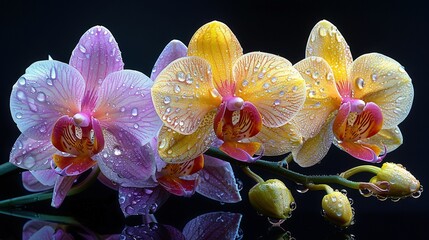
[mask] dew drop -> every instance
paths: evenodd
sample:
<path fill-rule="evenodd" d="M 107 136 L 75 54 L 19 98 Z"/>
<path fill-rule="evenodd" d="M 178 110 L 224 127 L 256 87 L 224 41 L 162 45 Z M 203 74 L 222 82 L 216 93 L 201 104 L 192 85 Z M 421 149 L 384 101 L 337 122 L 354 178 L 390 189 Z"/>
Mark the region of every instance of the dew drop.
<path fill-rule="evenodd" d="M 286 94 L 285 93 L 283 90 L 279 92 L 279 96 L 282 97 Z"/>
<path fill-rule="evenodd" d="M 278 219 L 269 217 L 267 218 L 269 223 L 274 227 L 278 227 L 286 220 L 284 219 Z"/>
<path fill-rule="evenodd" d="M 50 74 L 50 79 L 54 80 L 55 79 L 57 78 L 57 71 L 55 67 L 53 67 L 52 69 L 51 67 Z"/>
<path fill-rule="evenodd" d="M 333 73 L 332 72 L 328 72 L 326 76 L 326 78 L 328 81 L 332 81 L 334 77 Z"/>
<path fill-rule="evenodd" d="M 18 80 L 18 83 L 22 86 L 24 86 L 26 83 L 26 79 L 24 77 L 20 77 Z"/>
<path fill-rule="evenodd" d="M 238 191 L 241 191 L 243 188 L 243 183 L 240 179 L 236 178 L 236 182 Z"/>
<path fill-rule="evenodd" d="M 377 73 L 376 75 L 375 73 L 371 75 L 371 77 L 372 81 L 376 81 L 378 78 Z"/>
<path fill-rule="evenodd" d="M 120 112 L 125 112 L 126 108 L 125 110 L 125 107 L 121 107 L 120 110 Z"/>
<path fill-rule="evenodd" d="M 357 86 L 359 89 L 363 89 L 365 85 L 364 79 L 359 77 L 359 78 L 356 79 L 355 82 Z"/>
<path fill-rule="evenodd" d="M 325 28 L 321 27 L 319 30 L 319 34 L 321 37 L 325 37 L 327 34 L 327 30 Z"/>
<path fill-rule="evenodd" d="M 115 156 L 119 156 L 123 153 L 122 152 L 117 145 L 115 148 L 114 146 L 113 152 Z"/>
<path fill-rule="evenodd" d="M 169 104 L 171 102 L 171 98 L 169 96 L 165 96 L 164 98 L 164 102 L 165 104 Z"/>
<path fill-rule="evenodd" d="M 270 85 L 268 84 L 270 83 L 264 83 L 263 86 L 264 89 L 268 89 Z"/>
<path fill-rule="evenodd" d="M 21 119 L 23 116 L 24 115 L 20 112 L 17 112 L 15 115 L 15 116 L 17 119 Z"/>
<path fill-rule="evenodd" d="M 50 86 L 54 85 L 53 84 L 53 80 L 49 78 L 46 79 L 46 84 Z"/>
<path fill-rule="evenodd" d="M 167 141 L 164 137 L 159 144 L 158 148 L 161 149 L 162 149 L 167 146 Z"/>
<path fill-rule="evenodd" d="M 87 51 L 87 50 L 81 43 L 78 48 L 79 48 L 79 49 L 82 53 L 86 53 Z"/>
<path fill-rule="evenodd" d="M 310 98 L 315 97 L 316 93 L 314 90 L 310 90 L 308 93 L 308 95 Z"/>
<path fill-rule="evenodd" d="M 297 207 L 297 206 L 296 202 L 291 202 L 290 204 L 290 208 L 292 211 L 296 209 Z"/>
<path fill-rule="evenodd" d="M 18 90 L 16 94 L 16 95 L 18 98 L 18 99 L 22 101 L 26 99 L 26 96 L 24 92 L 20 90 Z"/>
<path fill-rule="evenodd" d="M 133 108 L 131 111 L 131 115 L 135 117 L 136 116 L 138 116 L 138 109 L 137 108 Z"/>
<path fill-rule="evenodd" d="M 399 69 L 399 72 L 405 73 L 406 71 L 405 72 L 405 67 L 403 66 L 399 66 L 398 71 Z"/>
<path fill-rule="evenodd" d="M 276 99 L 273 103 L 274 106 L 276 106 L 280 105 L 281 101 L 278 99 Z"/>
<path fill-rule="evenodd" d="M 132 126 L 136 129 L 140 128 L 138 127 L 140 126 L 136 123 Z"/>
<path fill-rule="evenodd" d="M 152 191 L 154 190 L 147 188 L 144 189 L 145 194 L 150 195 L 154 192 Z"/>
<path fill-rule="evenodd" d="M 186 79 L 186 83 L 188 84 L 192 84 L 193 83 L 193 79 L 190 74 L 187 74 Z"/>
<path fill-rule="evenodd" d="M 149 212 L 150 214 L 154 214 L 158 208 L 158 204 L 157 203 L 153 203 L 149 208 Z"/>
<path fill-rule="evenodd" d="M 359 193 L 363 196 L 365 197 L 369 197 L 373 195 L 373 194 L 370 190 L 366 189 L 359 189 Z"/>
<path fill-rule="evenodd" d="M 30 168 L 34 167 L 36 163 L 36 159 L 32 156 L 28 156 L 25 160 L 25 161 L 22 162 L 23 166 L 28 169 L 29 168 Z"/>
<path fill-rule="evenodd" d="M 178 81 L 183 82 L 185 81 L 185 74 L 184 73 L 180 71 L 180 72 L 177 73 L 177 77 Z"/>
<path fill-rule="evenodd" d="M 272 84 L 273 83 L 277 82 L 277 77 L 272 77 L 271 80 Z"/>
<path fill-rule="evenodd" d="M 37 95 L 37 100 L 41 102 L 44 102 L 46 100 L 46 96 L 43 92 L 39 92 Z"/>
<path fill-rule="evenodd" d="M 179 85 L 175 85 L 174 90 L 175 93 L 180 93 L 181 89 Z"/>
<path fill-rule="evenodd" d="M 247 80 L 243 80 L 242 85 L 244 87 L 248 86 L 249 82 Z"/>
<path fill-rule="evenodd" d="M 125 196 L 121 196 L 119 199 L 119 203 L 122 204 L 124 203 L 126 199 Z"/>

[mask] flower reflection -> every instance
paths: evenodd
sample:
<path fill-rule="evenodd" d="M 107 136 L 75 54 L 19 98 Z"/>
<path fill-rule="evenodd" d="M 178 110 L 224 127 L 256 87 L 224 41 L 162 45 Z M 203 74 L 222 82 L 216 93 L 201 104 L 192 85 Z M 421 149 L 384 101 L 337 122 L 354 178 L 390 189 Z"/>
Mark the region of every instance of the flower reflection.
<path fill-rule="evenodd" d="M 174 227 L 167 225 L 156 223 L 155 221 L 147 220 L 142 225 L 125 227 L 121 234 L 120 239 L 168 239 L 179 240 L 183 239 L 190 240 L 199 239 L 214 240 L 242 239 L 242 233 L 239 227 L 241 221 L 242 215 L 238 213 L 222 212 L 212 212 L 210 213 L 202 214 L 191 220 L 185 225 L 182 231 L 181 231 Z"/>

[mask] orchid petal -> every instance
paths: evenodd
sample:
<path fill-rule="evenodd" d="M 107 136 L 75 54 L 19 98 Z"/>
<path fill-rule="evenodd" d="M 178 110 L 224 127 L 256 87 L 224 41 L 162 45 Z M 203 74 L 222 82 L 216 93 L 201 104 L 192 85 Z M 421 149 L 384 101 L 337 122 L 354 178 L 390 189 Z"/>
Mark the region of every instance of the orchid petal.
<path fill-rule="evenodd" d="M 52 199 L 51 204 L 52 207 L 59 208 L 62 203 L 67 195 L 68 192 L 72 186 L 74 182 L 78 176 L 59 176 L 57 181 L 56 182 L 54 187 Z"/>
<path fill-rule="evenodd" d="M 322 127 L 317 135 L 312 138 L 305 140 L 301 148 L 292 150 L 293 157 L 295 162 L 302 167 L 310 167 L 321 161 L 325 157 L 329 150 L 333 141 L 334 141 L 334 136 L 332 131 L 333 117 L 332 115 Z"/>
<path fill-rule="evenodd" d="M 303 137 L 308 138 L 314 137 L 325 123 L 330 114 L 331 114 L 339 108 L 342 100 L 340 95 L 337 90 L 332 70 L 327 62 L 323 59 L 319 57 L 309 57 L 295 64 L 294 67 L 300 72 L 301 76 L 305 79 L 307 88 L 307 96 L 303 107 L 296 116 L 292 120 L 300 132 Z"/>
<path fill-rule="evenodd" d="M 81 74 L 85 80 L 86 84 L 84 105 L 90 109 L 93 108 L 96 98 L 96 91 L 106 76 L 113 72 L 122 70 L 124 65 L 118 45 L 110 31 L 106 28 L 102 26 L 94 26 L 87 31 L 83 35 L 73 51 L 70 60 L 70 65 L 77 69 Z"/>
<path fill-rule="evenodd" d="M 69 65 L 53 60 L 37 61 L 27 68 L 26 73 L 20 77 L 13 87 L 10 99 L 10 106 L 12 117 L 21 132 L 25 133 L 29 137 L 38 140 L 45 140 L 49 139 L 54 123 L 59 117 L 65 114 L 77 112 L 80 110 L 80 105 L 84 91 L 85 83 L 82 77 L 78 71 Z"/>
<path fill-rule="evenodd" d="M 52 159 L 52 155 L 59 152 L 51 143 L 50 140 L 35 140 L 26 136 L 22 133 L 15 142 L 12 148 L 10 155 L 9 161 L 15 165 L 21 168 L 31 170 L 42 170 L 50 168 L 50 164 Z"/>
<path fill-rule="evenodd" d="M 227 203 L 235 203 L 241 201 L 240 190 L 236 179 L 234 175 L 234 171 L 229 163 L 210 156 L 204 155 L 205 161 L 204 168 L 200 171 L 198 173 L 200 177 L 200 181 L 196 188 L 196 192 L 206 197 L 220 202 Z"/>
<path fill-rule="evenodd" d="M 213 21 L 204 25 L 197 30 L 193 36 L 188 47 L 188 56 L 198 56 L 208 61 L 211 67 L 211 72 L 212 70 L 214 84 L 216 88 L 222 96 L 232 96 L 235 90 L 235 84 L 233 80 L 232 73 L 233 65 L 237 58 L 243 54 L 243 51 L 237 38 L 228 26 L 221 22 L 217 21 Z"/>
<path fill-rule="evenodd" d="M 186 224 L 182 232 L 187 240 L 196 240 L 203 239 L 207 240 L 230 239 L 235 239 L 238 234 L 239 229 L 242 215 L 237 213 L 221 212 L 213 212 L 201 215 L 193 219 Z"/>
<path fill-rule="evenodd" d="M 54 169 L 50 168 L 51 169 L 40 170 L 30 171 L 30 172 L 34 177 L 34 178 L 42 184 L 49 186 L 54 186 L 55 183 L 58 175 L 56 171 Z"/>
<path fill-rule="evenodd" d="M 372 53 L 363 55 L 356 59 L 351 67 L 350 78 L 353 82 L 352 86 L 354 91 L 355 97 L 363 100 L 366 102 L 374 102 L 380 107 L 383 114 L 383 128 L 392 128 L 402 122 L 409 113 L 412 105 L 414 95 L 414 91 L 410 76 L 398 62 L 384 55 L 376 53 Z"/>
<path fill-rule="evenodd" d="M 300 147 L 303 142 L 303 138 L 300 132 L 301 129 L 297 127 L 297 124 L 287 123 L 281 127 L 273 128 L 263 126 L 260 132 L 255 136 L 249 139 L 252 142 L 258 142 L 262 143 L 262 147 L 260 147 L 264 149 L 264 156 L 277 156 L 282 155 Z"/>
<path fill-rule="evenodd" d="M 206 115 L 201 122 L 199 127 L 196 132 L 190 135 L 184 135 L 174 131 L 167 127 L 166 126 L 162 127 L 158 137 L 158 152 L 161 158 L 165 161 L 169 163 L 179 163 L 189 161 L 189 159 L 193 159 L 204 153 L 207 149 L 208 150 L 216 138 L 213 128 L 213 119 L 216 111 L 212 111 L 207 114 Z"/>
<path fill-rule="evenodd" d="M 399 127 L 394 127 L 396 128 L 386 129 L 382 129 L 375 135 L 369 138 L 361 140 L 362 143 L 372 145 L 376 145 L 381 149 L 386 148 L 387 152 L 391 152 L 401 145 L 403 142 L 403 137 Z"/>
<path fill-rule="evenodd" d="M 166 175 L 157 179 L 160 185 L 166 190 L 172 194 L 179 196 L 189 197 L 193 195 L 198 182 L 198 178 L 194 179 L 182 179 L 178 177 L 171 177 L 167 175 Z"/>
<path fill-rule="evenodd" d="M 345 141 L 338 143 L 338 144 L 342 150 L 346 151 L 348 153 L 352 156 L 360 160 L 373 163 L 379 162 L 382 160 L 384 156 L 377 157 L 380 155 L 380 154 L 382 150 L 376 145 L 365 144 L 363 143 L 358 143 Z"/>
<path fill-rule="evenodd" d="M 153 83 L 149 78 L 140 72 L 129 70 L 123 70 L 109 74 L 99 89 L 99 98 L 94 113 L 94 117 L 98 119 L 107 129 L 114 126 L 135 136 L 140 140 L 142 145 L 146 144 L 159 130 L 161 123 L 153 107 L 150 90 Z"/>
<path fill-rule="evenodd" d="M 184 57 L 176 60 L 167 66 L 158 76 L 152 88 L 152 95 L 153 101 L 156 111 L 161 118 L 165 125 L 183 134 L 189 135 L 196 131 L 204 117 L 208 113 L 219 106 L 221 102 L 221 97 L 212 84 L 210 68 L 209 64 L 203 59 L 196 57 Z"/>
<path fill-rule="evenodd" d="M 256 107 L 252 103 L 248 102 L 244 102 L 241 111 L 230 111 L 225 109 L 225 103 L 222 104 L 218 112 L 215 117 L 214 124 L 214 129 L 216 133 L 218 138 L 227 141 L 237 141 L 255 136 L 259 132 L 262 127 L 262 119 Z"/>
<path fill-rule="evenodd" d="M 161 187 L 159 186 L 153 188 L 145 188 L 123 187 L 119 187 L 119 203 L 122 211 L 125 217 L 132 215 L 142 215 L 153 214 L 165 203 L 168 198 L 170 194 Z"/>
<path fill-rule="evenodd" d="M 152 70 L 150 78 L 154 81 L 162 70 L 169 64 L 173 61 L 179 58 L 184 57 L 187 55 L 187 47 L 181 41 L 177 40 L 171 40 L 165 47 L 162 51 L 154 65 L 153 69 Z"/>
<path fill-rule="evenodd" d="M 105 137 L 106 145 L 102 151 L 94 157 L 97 161 L 101 171 L 106 177 L 120 185 L 126 187 L 150 187 L 156 185 L 153 181 L 148 181 L 151 176 L 155 173 L 155 167 L 153 150 L 149 144 L 140 147 L 138 143 L 121 142 L 114 135 L 107 131 L 105 131 Z M 125 148 L 124 144 L 132 144 L 138 147 L 133 148 Z"/>
<path fill-rule="evenodd" d="M 28 220 L 24 225 L 22 231 L 22 239 L 25 240 L 39 239 L 43 240 L 47 239 L 48 240 L 52 239 L 52 235 L 54 234 L 55 230 L 58 226 L 58 224 L 56 223 L 47 222 L 38 220 Z M 40 234 L 42 233 L 44 234 L 36 236 L 38 235 L 36 234 Z M 44 235 L 47 238 L 43 238 Z M 37 237 L 41 237 L 42 238 L 37 238 Z"/>
<path fill-rule="evenodd" d="M 44 184 L 39 181 L 30 171 L 25 171 L 23 172 L 22 173 L 22 180 L 23 186 L 27 191 L 36 192 L 44 191 L 50 189 L 52 189 L 55 182 L 55 180 L 53 183 L 52 185 L 48 184 Z M 35 172 L 50 171 L 54 171 L 52 170 L 41 170 L 37 171 L 33 171 Z M 57 174 L 55 172 L 54 174 L 56 175 L 54 179 L 53 177 L 54 180 L 56 179 Z"/>
<path fill-rule="evenodd" d="M 57 167 L 61 169 L 63 174 L 67 175 L 68 176 L 73 176 L 78 175 L 86 171 L 98 163 L 87 156 L 83 156 L 71 157 L 54 154 L 53 157 L 53 161 Z"/>
<path fill-rule="evenodd" d="M 333 71 L 334 76 L 338 84 L 345 84 L 348 80 L 347 76 L 347 71 L 353 61 L 351 53 L 348 45 L 346 41 L 342 35 L 336 27 L 331 23 L 325 20 L 322 20 L 316 24 L 313 28 L 311 32 L 307 43 L 306 52 L 306 57 L 315 56 L 321 57 L 326 60 L 331 67 Z"/>
<path fill-rule="evenodd" d="M 47 225 L 43 225 L 43 226 L 32 234 L 24 233 L 24 230 L 23 233 L 23 240 L 51 240 L 55 234 L 55 230 L 56 231 L 52 226 Z M 61 239 L 63 239 L 62 237 Z"/>
<path fill-rule="evenodd" d="M 279 56 L 267 53 L 253 52 L 244 55 L 237 60 L 234 66 L 234 77 L 237 85 L 235 94 L 244 100 L 254 104 L 262 116 L 263 125 L 270 127 L 278 127 L 283 125 L 293 117 L 302 107 L 305 100 L 305 82 L 299 73 L 292 65 L 289 61 Z"/>
<path fill-rule="evenodd" d="M 199 156 L 192 160 L 180 163 L 176 163 L 172 164 L 172 163 L 168 164 L 162 169 L 161 174 L 164 175 L 173 176 L 177 176 L 177 177 L 190 175 L 199 171 L 204 167 L 204 159 L 203 155 L 199 155 Z"/>
<path fill-rule="evenodd" d="M 218 149 L 224 152 L 228 155 L 237 160 L 245 162 L 253 162 L 257 160 L 259 158 L 253 158 L 252 156 L 260 149 L 261 145 L 261 143 L 257 142 L 235 142 L 225 141 Z"/>
<path fill-rule="evenodd" d="M 333 129 L 334 133 L 338 140 L 343 141 L 356 141 L 362 139 L 368 138 L 374 135 L 381 130 L 383 120 L 381 111 L 379 107 L 375 104 L 371 102 L 367 103 L 363 109 L 360 113 L 350 111 L 351 107 L 349 102 L 342 104 L 346 106 L 341 106 L 336 118 L 333 124 Z"/>

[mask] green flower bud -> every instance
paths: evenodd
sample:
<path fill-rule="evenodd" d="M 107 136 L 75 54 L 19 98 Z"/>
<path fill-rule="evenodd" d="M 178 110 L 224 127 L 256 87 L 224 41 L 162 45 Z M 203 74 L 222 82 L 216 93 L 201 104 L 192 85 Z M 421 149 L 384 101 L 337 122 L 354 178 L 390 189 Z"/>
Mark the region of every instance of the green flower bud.
<path fill-rule="evenodd" d="M 420 190 L 420 182 L 408 171 L 400 164 L 391 163 L 386 162 L 382 166 L 380 171 L 369 181 L 377 185 L 377 184 L 381 182 L 385 181 L 389 183 L 389 191 L 377 194 L 379 195 L 390 197 L 394 197 L 399 198 L 408 196 Z"/>
<path fill-rule="evenodd" d="M 325 195 L 322 200 L 322 210 L 323 208 L 325 218 L 329 221 L 338 226 L 342 227 L 346 227 L 351 225 L 353 218 L 353 213 L 351 205 L 347 196 L 340 192 L 335 191 Z"/>
<path fill-rule="evenodd" d="M 277 179 L 271 179 L 264 182 L 257 184 L 250 189 L 248 194 L 251 205 L 260 213 L 268 217 L 280 219 L 285 219 L 290 216 L 290 212 L 294 210 L 294 208 L 291 208 L 291 204 L 294 203 L 294 199 L 290 191 L 283 182 Z"/>

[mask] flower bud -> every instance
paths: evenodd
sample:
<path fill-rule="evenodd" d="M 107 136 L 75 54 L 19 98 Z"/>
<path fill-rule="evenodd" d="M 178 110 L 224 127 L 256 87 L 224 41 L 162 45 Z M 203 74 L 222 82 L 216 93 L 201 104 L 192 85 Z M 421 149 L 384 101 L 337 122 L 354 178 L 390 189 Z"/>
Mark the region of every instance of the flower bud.
<path fill-rule="evenodd" d="M 335 191 L 325 195 L 322 200 L 322 210 L 323 208 L 325 218 L 329 221 L 338 226 L 342 227 L 346 227 L 352 224 L 353 217 L 353 213 L 351 205 L 346 195 L 337 191 Z"/>
<path fill-rule="evenodd" d="M 248 194 L 251 205 L 260 213 L 268 217 L 280 219 L 285 219 L 289 217 L 290 213 L 293 209 L 290 204 L 294 202 L 294 199 L 290 191 L 283 182 L 277 179 L 271 179 L 264 182 L 257 184 L 250 189 Z"/>
<path fill-rule="evenodd" d="M 382 166 L 380 171 L 369 182 L 376 184 L 385 181 L 389 183 L 389 190 L 378 194 L 379 195 L 399 198 L 408 196 L 420 190 L 420 182 L 408 171 L 400 164 L 391 163 L 386 162 Z"/>

